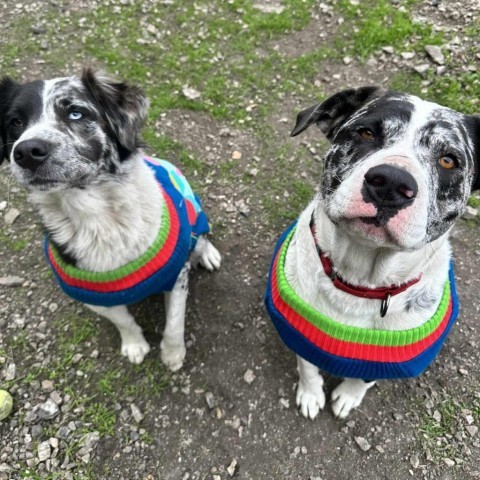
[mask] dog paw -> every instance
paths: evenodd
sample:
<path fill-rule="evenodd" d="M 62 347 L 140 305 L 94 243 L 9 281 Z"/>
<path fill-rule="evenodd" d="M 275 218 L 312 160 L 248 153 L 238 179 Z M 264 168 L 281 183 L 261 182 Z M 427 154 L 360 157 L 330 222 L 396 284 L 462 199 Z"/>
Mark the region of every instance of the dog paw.
<path fill-rule="evenodd" d="M 130 362 L 134 364 L 138 364 L 142 363 L 145 357 L 150 351 L 150 347 L 147 342 L 143 339 L 132 342 L 122 342 L 121 352 L 123 356 L 127 357 Z"/>
<path fill-rule="evenodd" d="M 355 379 L 345 379 L 342 383 L 335 388 L 331 395 L 332 405 L 332 409 L 335 416 L 342 419 L 347 417 L 351 411 L 356 408 L 361 404 L 366 392 L 374 383 L 366 383 L 361 380 Z"/>
<path fill-rule="evenodd" d="M 199 256 L 199 262 L 203 267 L 209 271 L 218 270 L 220 267 L 222 258 L 220 253 L 212 243 L 205 239 L 204 238 L 204 242 L 198 252 Z"/>
<path fill-rule="evenodd" d="M 319 411 L 323 409 L 325 405 L 325 395 L 321 384 L 319 385 L 311 385 L 307 386 L 300 380 L 297 388 L 296 399 L 296 404 L 304 417 L 309 418 L 313 420 L 318 415 Z"/>
<path fill-rule="evenodd" d="M 178 371 L 182 367 L 186 354 L 186 350 L 185 345 L 169 345 L 162 341 L 161 344 L 161 357 L 162 361 L 167 368 L 173 372 Z"/>

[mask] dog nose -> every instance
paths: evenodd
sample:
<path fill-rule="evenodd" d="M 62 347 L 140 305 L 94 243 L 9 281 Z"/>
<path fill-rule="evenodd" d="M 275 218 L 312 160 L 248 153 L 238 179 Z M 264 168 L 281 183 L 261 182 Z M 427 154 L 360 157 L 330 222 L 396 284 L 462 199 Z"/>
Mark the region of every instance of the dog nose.
<path fill-rule="evenodd" d="M 31 139 L 20 142 L 16 146 L 13 155 L 14 160 L 20 167 L 34 171 L 42 164 L 43 164 L 48 157 L 50 152 L 49 149 L 50 147 L 48 143 L 39 139 Z"/>
<path fill-rule="evenodd" d="M 363 191 L 366 195 L 367 199 L 365 199 L 368 203 L 372 203 L 379 208 L 386 207 L 399 209 L 412 203 L 418 192 L 418 186 L 416 181 L 412 175 L 404 169 L 388 164 L 384 164 L 373 167 L 366 172 L 364 179 L 364 187 Z"/>

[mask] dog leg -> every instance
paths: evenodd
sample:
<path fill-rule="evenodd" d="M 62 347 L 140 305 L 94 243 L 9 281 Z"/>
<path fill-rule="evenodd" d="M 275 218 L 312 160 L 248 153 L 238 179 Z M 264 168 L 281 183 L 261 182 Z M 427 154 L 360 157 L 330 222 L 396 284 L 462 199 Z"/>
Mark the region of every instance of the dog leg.
<path fill-rule="evenodd" d="M 217 249 L 213 245 L 203 234 L 198 239 L 194 250 L 192 254 L 191 262 L 195 265 L 199 262 L 206 270 L 213 271 L 215 269 L 219 270 L 221 263 L 221 255 Z"/>
<path fill-rule="evenodd" d="M 125 305 L 110 307 L 106 307 L 84 304 L 96 313 L 110 320 L 118 329 L 120 333 L 122 342 L 121 351 L 122 355 L 128 358 L 131 363 L 139 364 L 143 361 L 146 354 L 150 351 L 150 347 L 144 338 L 141 327 L 136 323 L 134 318 L 129 312 Z"/>
<path fill-rule="evenodd" d="M 352 409 L 357 408 L 361 403 L 368 389 L 375 385 L 376 381 L 366 382 L 364 380 L 353 378 L 345 378 L 334 390 L 331 397 L 332 401 L 332 409 L 336 417 L 342 418 L 346 418 Z"/>
<path fill-rule="evenodd" d="M 313 420 L 318 414 L 320 410 L 324 408 L 325 402 L 325 395 L 323 391 L 323 379 L 317 367 L 297 355 L 297 369 L 300 377 L 297 389 L 296 398 L 297 407 L 301 410 L 302 415 Z"/>
<path fill-rule="evenodd" d="M 181 271 L 171 292 L 165 292 L 166 325 L 163 334 L 163 338 L 161 342 L 161 357 L 164 364 L 172 371 L 176 371 L 181 368 L 186 354 L 186 349 L 184 339 L 185 311 L 188 292 L 188 274 L 190 269 L 190 265 L 188 262 Z"/>

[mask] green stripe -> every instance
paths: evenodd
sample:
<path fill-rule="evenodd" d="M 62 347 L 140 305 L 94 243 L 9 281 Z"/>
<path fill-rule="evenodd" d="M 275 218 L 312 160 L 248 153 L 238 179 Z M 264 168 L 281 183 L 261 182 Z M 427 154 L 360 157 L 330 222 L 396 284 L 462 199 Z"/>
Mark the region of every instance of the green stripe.
<path fill-rule="evenodd" d="M 450 282 L 446 282 L 441 300 L 436 312 L 429 321 L 418 327 L 406 330 L 381 330 L 369 329 L 345 325 L 331 319 L 314 309 L 297 295 L 287 281 L 284 269 L 287 250 L 296 229 L 295 227 L 289 234 L 280 248 L 277 266 L 277 275 L 278 289 L 281 297 L 290 307 L 311 324 L 328 335 L 338 340 L 363 344 L 385 346 L 404 346 L 422 340 L 436 330 L 443 320 L 449 305 L 450 295 Z"/>
<path fill-rule="evenodd" d="M 65 262 L 54 245 L 50 241 L 49 245 L 56 263 L 58 264 L 59 268 L 69 276 L 76 279 L 100 283 L 118 280 L 134 272 L 139 269 L 151 260 L 163 247 L 168 237 L 170 230 L 170 217 L 167 204 L 165 203 L 162 211 L 161 226 L 154 242 L 145 253 L 135 260 L 117 269 L 105 272 L 92 272 L 83 270 Z"/>

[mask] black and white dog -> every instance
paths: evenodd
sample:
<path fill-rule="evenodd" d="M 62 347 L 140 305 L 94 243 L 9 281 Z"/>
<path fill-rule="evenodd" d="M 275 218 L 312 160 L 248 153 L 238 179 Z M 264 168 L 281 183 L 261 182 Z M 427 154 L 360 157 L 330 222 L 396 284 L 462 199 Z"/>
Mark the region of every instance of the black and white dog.
<path fill-rule="evenodd" d="M 86 69 L 81 76 L 19 84 L 5 76 L 0 82 L 0 159 L 9 158 L 13 174 L 17 181 L 28 189 L 30 200 L 37 206 L 50 239 L 62 258 L 67 260 L 76 268 L 91 272 L 112 272 L 142 257 L 154 244 L 163 222 L 166 199 L 151 169 L 144 160 L 138 133 L 146 117 L 148 102 L 140 89 Z M 222 256 L 203 234 L 197 239 L 195 249 L 182 262 L 165 295 L 166 323 L 161 344 L 162 361 L 173 371 L 181 367 L 185 356 L 184 323 L 190 262 L 198 262 L 208 270 L 219 268 Z M 122 343 L 121 352 L 133 363 L 141 363 L 150 349 L 139 327 L 125 304 L 110 306 L 87 305 L 94 311 L 112 321 L 120 331 Z"/>
<path fill-rule="evenodd" d="M 325 157 L 320 192 L 300 216 L 295 226 L 280 240 L 270 277 L 266 300 L 267 309 L 283 340 L 296 353 L 299 378 L 296 401 L 303 415 L 314 419 L 326 403 L 319 368 L 344 379 L 334 390 L 331 397 L 334 414 L 342 419 L 359 406 L 366 392 L 378 379 L 416 376 L 435 358 L 454 320 L 458 309 L 450 264 L 451 252 L 448 236 L 454 222 L 464 210 L 471 191 L 480 187 L 478 169 L 480 154 L 480 117 L 468 116 L 413 96 L 384 90 L 376 86 L 340 91 L 323 102 L 299 113 L 292 136 L 296 136 L 313 124 L 317 125 L 332 144 Z"/>

